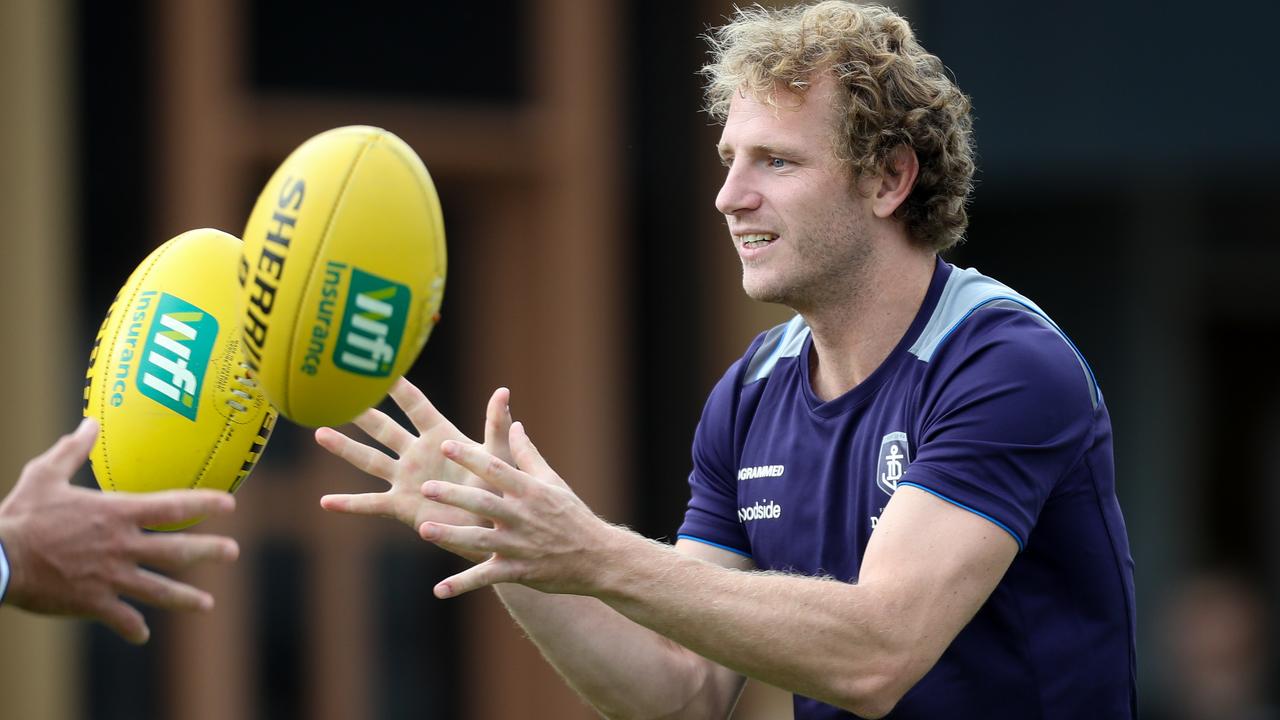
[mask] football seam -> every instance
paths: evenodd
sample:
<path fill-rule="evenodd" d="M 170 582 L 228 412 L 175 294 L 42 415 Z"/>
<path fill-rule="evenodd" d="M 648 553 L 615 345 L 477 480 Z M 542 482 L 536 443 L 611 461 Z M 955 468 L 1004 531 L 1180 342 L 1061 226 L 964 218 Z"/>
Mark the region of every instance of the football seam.
<path fill-rule="evenodd" d="M 221 432 L 206 456 L 201 468 L 189 489 L 204 487 L 203 483 L 221 447 L 227 444 L 235 434 L 239 425 L 248 428 L 253 426 L 247 419 L 245 423 L 236 423 L 234 418 L 236 414 L 234 410 L 229 414 L 218 413 L 224 420 Z M 270 403 L 263 397 L 261 416 L 271 412 Z M 249 409 L 246 413 L 246 419 L 255 417 Z M 216 385 L 212 391 L 215 398 L 217 397 Z M 241 353 L 238 349 L 237 356 Z"/>
<path fill-rule="evenodd" d="M 262 420 L 247 453 L 242 461 L 241 467 L 244 474 L 233 481 L 232 492 L 239 488 L 256 467 L 265 452 L 266 447 L 275 429 L 279 416 L 268 404 Z M 244 469 L 246 463 L 249 467 Z M 254 447 L 258 448 L 255 453 Z"/>
<path fill-rule="evenodd" d="M 220 447 L 224 445 L 234 433 L 234 429 L 228 420 L 224 425 L 222 430 L 206 457 L 199 472 L 191 485 L 189 485 L 189 489 L 200 488 L 211 467 Z"/>
<path fill-rule="evenodd" d="M 330 235 L 333 220 L 342 205 L 356 169 L 369 151 L 378 141 L 384 131 L 376 129 L 371 138 L 366 137 L 365 143 L 356 155 L 348 169 L 323 228 L 316 252 L 309 260 L 307 276 L 299 301 L 300 306 L 306 299 L 316 277 L 315 271 L 320 257 L 322 257 Z M 299 311 L 296 315 L 290 333 L 285 370 L 285 405 L 292 405 L 293 372 L 296 348 L 296 338 L 300 328 L 304 323 L 304 308 L 299 306 Z M 291 414 L 283 409 L 287 417 Z"/>
<path fill-rule="evenodd" d="M 132 293 L 128 297 L 128 301 L 123 309 L 131 309 L 139 291 L 152 269 L 171 248 L 173 239 L 167 241 L 153 253 L 151 259 L 134 272 L 142 272 Z M 116 491 L 116 484 L 111 469 L 109 455 L 107 451 L 108 441 L 108 430 L 105 422 L 100 422 L 98 443 L 101 442 L 101 454 L 108 483 L 112 491 Z M 132 312 L 125 312 L 111 337 L 111 342 L 108 347 L 114 351 L 119 334 L 130 316 Z M 106 412 L 106 391 L 107 383 L 104 382 L 100 388 L 99 408 L 105 419 Z M 108 369 L 107 375 L 111 375 L 110 369 L 112 358 L 107 357 L 103 367 Z M 128 278 L 125 285 L 129 284 Z"/>

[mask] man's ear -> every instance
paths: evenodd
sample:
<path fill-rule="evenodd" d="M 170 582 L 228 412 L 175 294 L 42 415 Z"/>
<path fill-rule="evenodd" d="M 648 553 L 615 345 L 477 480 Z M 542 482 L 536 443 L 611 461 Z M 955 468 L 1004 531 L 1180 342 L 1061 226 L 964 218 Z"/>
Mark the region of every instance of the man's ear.
<path fill-rule="evenodd" d="M 904 202 L 913 188 L 919 174 L 919 162 L 914 150 L 905 145 L 898 145 L 890 151 L 884 168 L 879 178 L 873 199 L 872 209 L 875 216 L 882 219 L 891 217 Z"/>

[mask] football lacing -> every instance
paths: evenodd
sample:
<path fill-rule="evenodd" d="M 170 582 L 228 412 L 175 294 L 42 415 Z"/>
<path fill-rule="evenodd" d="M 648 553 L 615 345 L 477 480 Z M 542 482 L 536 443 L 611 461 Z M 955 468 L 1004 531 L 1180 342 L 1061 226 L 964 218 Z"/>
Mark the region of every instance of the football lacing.
<path fill-rule="evenodd" d="M 229 393 L 249 403 L 253 401 L 252 391 L 258 387 L 257 381 L 250 376 L 252 369 L 247 363 L 243 362 L 238 364 L 245 374 L 234 374 L 233 381 L 242 387 L 232 387 Z M 248 411 L 248 405 L 233 398 L 227 398 L 227 404 L 236 411 L 243 412 Z"/>

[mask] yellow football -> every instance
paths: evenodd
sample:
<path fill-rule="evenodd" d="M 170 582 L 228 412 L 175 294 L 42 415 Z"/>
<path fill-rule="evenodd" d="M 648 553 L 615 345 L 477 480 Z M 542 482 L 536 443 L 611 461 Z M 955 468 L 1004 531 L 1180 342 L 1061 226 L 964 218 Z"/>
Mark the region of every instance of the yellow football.
<path fill-rule="evenodd" d="M 239 315 L 240 290 L 235 277 L 242 242 L 230 235 L 210 228 L 184 232 L 153 251 L 132 274 L 110 306 L 91 352 L 84 393 L 84 415 L 96 418 L 102 429 L 89 457 L 97 480 L 103 490 L 137 492 L 187 488 L 209 488 L 234 492 L 252 470 L 269 437 L 276 418 L 275 411 L 248 372 L 241 346 Z M 157 529 L 176 529 L 191 523 Z"/>
<path fill-rule="evenodd" d="M 354 125 L 327 131 L 306 141 L 283 162 L 262 191 L 247 222 L 239 276 L 243 291 L 241 324 L 247 357 L 269 399 L 287 418 L 307 426 L 343 424 L 384 398 L 392 383 L 414 363 L 438 318 L 446 276 L 445 234 L 440 204 L 431 178 L 417 154 L 398 137 L 382 129 Z"/>

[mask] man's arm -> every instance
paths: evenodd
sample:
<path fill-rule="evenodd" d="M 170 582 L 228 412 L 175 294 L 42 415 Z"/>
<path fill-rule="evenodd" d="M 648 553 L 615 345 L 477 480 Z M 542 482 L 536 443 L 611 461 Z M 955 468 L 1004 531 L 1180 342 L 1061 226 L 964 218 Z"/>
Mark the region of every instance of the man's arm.
<path fill-rule="evenodd" d="M 500 491 L 502 496 L 446 483 L 428 482 L 422 488 L 428 498 L 492 519 L 493 527 L 465 527 L 426 522 L 419 532 L 424 538 L 456 552 L 492 554 L 487 560 L 437 585 L 437 595 L 446 598 L 495 583 L 520 583 L 546 592 L 593 596 L 630 619 L 734 671 L 870 717 L 884 716 L 936 661 L 993 590 L 1017 553 L 1017 541 L 993 523 L 915 488 L 901 487 L 887 506 L 869 542 L 857 584 L 774 573 L 746 572 L 692 558 L 600 520 L 570 491 L 536 451 L 518 423 L 512 427 L 511 444 L 519 470 L 475 446 L 446 441 L 443 452 Z"/>
<path fill-rule="evenodd" d="M 146 568 L 174 571 L 208 560 L 229 561 L 238 557 L 238 546 L 232 538 L 186 533 L 146 533 L 143 526 L 178 523 L 193 518 L 227 513 L 234 509 L 234 499 L 227 493 L 208 490 L 179 490 L 142 494 L 106 493 L 70 485 L 69 478 L 85 461 L 99 430 L 95 420 L 84 420 L 78 429 L 27 464 L 14 488 L 0 504 L 0 540 L 12 572 L 2 602 L 38 613 L 83 616 L 101 621 L 130 642 L 145 643 L 151 634 L 140 612 L 120 598 L 126 596 L 162 608 L 182 610 L 210 610 L 214 599 L 207 593 Z"/>
<path fill-rule="evenodd" d="M 546 658 L 572 688 L 608 718 L 726 718 L 733 710 L 746 678 L 621 615 L 617 611 L 594 597 L 549 594 L 518 584 L 502 584 L 495 587 L 504 604 Z M 676 543 L 675 553 L 720 567 L 746 570 L 752 567 L 750 559 L 709 545 L 682 539 Z"/>
<path fill-rule="evenodd" d="M 661 562 L 642 553 L 629 554 L 628 571 L 638 575 L 635 583 L 602 588 L 602 599 L 628 617 L 742 673 L 869 717 L 886 715 L 935 663 L 988 597 L 1018 552 L 1014 538 L 988 521 L 915 488 L 900 488 L 885 510 L 868 545 L 857 584 L 774 573 L 733 573 L 668 559 L 663 583 L 651 569 Z"/>

